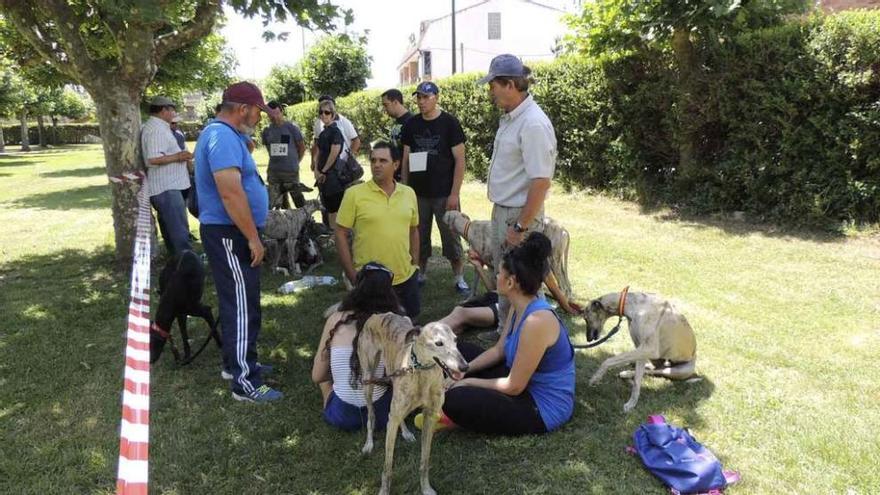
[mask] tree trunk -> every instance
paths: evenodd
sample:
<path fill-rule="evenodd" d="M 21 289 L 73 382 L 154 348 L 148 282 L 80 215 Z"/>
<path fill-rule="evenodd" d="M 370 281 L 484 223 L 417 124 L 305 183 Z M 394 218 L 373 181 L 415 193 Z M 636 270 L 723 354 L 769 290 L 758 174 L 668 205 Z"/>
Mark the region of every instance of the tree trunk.
<path fill-rule="evenodd" d="M 5 140 L 2 123 L 0 123 L 0 153 L 5 153 Z"/>
<path fill-rule="evenodd" d="M 39 144 L 40 148 L 46 148 L 47 146 L 45 131 L 44 122 L 44 118 L 42 114 L 37 114 L 38 132 L 38 136 Z"/>
<path fill-rule="evenodd" d="M 109 84 L 89 93 L 100 97 L 94 97 L 103 145 L 107 174 L 112 177 L 139 170 L 139 134 L 141 123 L 138 105 L 139 100 L 138 91 L 130 91 L 118 85 Z M 137 193 L 142 185 L 138 183 L 127 182 L 117 183 L 109 182 L 112 200 L 112 212 L 115 236 L 115 252 L 117 261 L 124 267 L 132 258 L 135 235 L 137 211 Z"/>
<path fill-rule="evenodd" d="M 58 141 L 58 132 L 57 127 L 58 117 L 52 114 L 50 117 L 52 124 L 52 137 L 51 141 L 54 146 L 58 146 L 59 142 Z"/>
<path fill-rule="evenodd" d="M 686 182 L 695 174 L 696 148 L 699 126 L 695 100 L 695 89 L 696 75 L 699 69 L 694 46 L 690 38 L 690 30 L 685 26 L 674 26 L 672 45 L 679 76 L 678 100 L 679 116 L 679 130 L 680 134 L 678 140 L 679 155 L 678 176 Z"/>
<path fill-rule="evenodd" d="M 21 139 L 21 150 L 26 152 L 31 151 L 29 144 L 28 128 L 27 121 L 27 109 L 22 109 L 19 115 L 20 117 Z"/>

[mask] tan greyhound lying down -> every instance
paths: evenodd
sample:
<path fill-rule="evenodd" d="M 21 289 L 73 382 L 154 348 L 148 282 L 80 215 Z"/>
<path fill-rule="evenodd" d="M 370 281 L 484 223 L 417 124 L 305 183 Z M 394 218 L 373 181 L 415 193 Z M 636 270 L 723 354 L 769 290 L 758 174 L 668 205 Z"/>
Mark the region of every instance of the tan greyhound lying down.
<path fill-rule="evenodd" d="M 358 341 L 357 352 L 363 376 L 373 376 L 382 356 L 392 381 L 393 395 L 386 431 L 385 460 L 380 495 L 390 495 L 394 450 L 398 427 L 406 440 L 413 441 L 414 437 L 405 426 L 405 417 L 416 408 L 421 408 L 426 419 L 422 429 L 420 480 L 422 495 L 437 495 L 429 483 L 430 454 L 435 418 L 439 416 L 444 400 L 444 373 L 456 379 L 462 378 L 469 365 L 457 348 L 455 335 L 447 324 L 437 322 L 429 323 L 423 327 L 414 327 L 409 318 L 392 313 L 372 315 L 366 322 Z M 372 451 L 375 420 L 372 396 L 374 381 L 366 380 L 364 390 L 368 410 L 367 437 L 362 452 L 366 455 Z"/>
<path fill-rule="evenodd" d="M 620 373 L 621 378 L 633 378 L 633 386 L 630 398 L 624 405 L 624 412 L 630 412 L 638 402 L 642 378 L 645 373 L 674 380 L 685 380 L 695 376 L 696 344 L 694 332 L 685 317 L 674 308 L 670 302 L 654 294 L 634 292 L 607 294 L 590 302 L 584 311 L 588 335 L 591 341 L 597 338 L 608 318 L 619 315 L 629 319 L 629 332 L 636 349 L 606 359 L 590 379 L 590 384 L 595 385 L 609 369 L 635 363 L 635 369 Z"/>

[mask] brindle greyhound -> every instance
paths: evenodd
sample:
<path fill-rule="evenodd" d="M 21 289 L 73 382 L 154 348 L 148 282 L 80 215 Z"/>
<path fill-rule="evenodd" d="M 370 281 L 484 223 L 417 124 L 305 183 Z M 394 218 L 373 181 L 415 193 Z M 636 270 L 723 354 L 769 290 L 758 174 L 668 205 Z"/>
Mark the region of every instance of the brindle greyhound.
<path fill-rule="evenodd" d="M 455 335 L 448 325 L 438 322 L 430 323 L 421 328 L 413 326 L 409 318 L 392 313 L 371 316 L 365 324 L 359 338 L 357 351 L 364 377 L 374 376 L 374 372 L 382 355 L 393 384 L 393 393 L 386 433 L 385 460 L 380 495 L 390 495 L 395 441 L 399 427 L 405 439 L 412 441 L 414 437 L 405 426 L 405 417 L 415 409 L 421 407 L 425 418 L 422 433 L 420 472 L 420 484 L 423 495 L 437 495 L 429 483 L 430 454 L 435 419 L 440 413 L 444 399 L 444 373 L 455 379 L 461 378 L 468 369 L 468 363 L 457 349 Z M 372 451 L 375 420 L 372 397 L 374 381 L 367 379 L 364 390 L 368 412 L 367 437 L 362 452 L 366 455 Z"/>
<path fill-rule="evenodd" d="M 444 219 L 454 232 L 465 238 L 471 248 L 478 256 L 478 263 L 473 263 L 480 277 L 487 289 L 494 290 L 495 280 L 486 273 L 481 265 L 487 265 L 497 269 L 497 260 L 493 259 L 493 248 L 491 232 L 491 222 L 482 220 L 472 220 L 465 214 L 459 211 L 449 210 L 444 215 Z M 543 233 L 550 239 L 552 248 L 550 259 L 550 272 L 544 281 L 550 291 L 561 304 L 564 300 L 566 304 L 572 299 L 572 292 L 568 274 L 568 256 L 570 235 L 564 227 L 553 219 L 545 217 Z M 476 291 L 476 283 L 473 290 Z"/>
<path fill-rule="evenodd" d="M 268 251 L 273 253 L 272 257 L 267 259 L 268 266 L 274 271 L 286 271 L 277 266 L 282 250 L 278 244 L 284 242 L 288 258 L 288 267 L 298 274 L 302 273 L 296 259 L 298 251 L 297 247 L 300 235 L 314 213 L 321 208 L 320 201 L 316 199 L 306 201 L 303 207 L 291 210 L 270 210 L 262 234 Z"/>

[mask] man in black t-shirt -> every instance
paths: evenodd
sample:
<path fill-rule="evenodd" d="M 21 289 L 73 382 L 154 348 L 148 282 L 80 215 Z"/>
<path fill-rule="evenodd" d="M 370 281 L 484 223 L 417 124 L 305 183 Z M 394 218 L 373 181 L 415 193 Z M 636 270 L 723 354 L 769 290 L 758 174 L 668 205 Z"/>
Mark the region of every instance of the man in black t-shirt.
<path fill-rule="evenodd" d="M 416 98 L 420 113 L 412 117 L 403 125 L 401 140 L 403 146 L 402 181 L 414 189 L 418 198 L 420 239 L 420 270 L 419 279 L 422 284 L 426 281 L 426 266 L 431 250 L 432 215 L 436 220 L 441 236 L 443 254 L 451 263 L 455 277 L 455 288 L 461 295 L 470 291 L 462 276 L 463 266 L 462 248 L 459 236 L 455 235 L 443 219 L 446 210 L 460 210 L 460 193 L 465 167 L 465 136 L 459 121 L 452 115 L 437 107 L 439 89 L 433 82 L 421 82 L 413 94 Z"/>
<path fill-rule="evenodd" d="M 403 150 L 401 139 L 403 125 L 412 117 L 412 113 L 404 106 L 402 93 L 396 89 L 390 89 L 381 94 L 381 103 L 386 114 L 394 120 L 393 124 L 388 128 L 388 135 L 389 141 L 393 147 L 397 150 L 398 156 L 402 156 Z M 394 177 L 396 181 L 401 182 L 401 167 L 398 167 Z"/>

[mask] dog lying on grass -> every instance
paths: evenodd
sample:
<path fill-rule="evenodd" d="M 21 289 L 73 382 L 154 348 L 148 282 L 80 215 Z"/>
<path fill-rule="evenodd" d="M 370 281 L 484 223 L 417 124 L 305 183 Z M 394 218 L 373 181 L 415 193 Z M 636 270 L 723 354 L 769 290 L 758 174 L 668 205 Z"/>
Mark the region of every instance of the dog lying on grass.
<path fill-rule="evenodd" d="M 629 320 L 629 332 L 636 349 L 605 360 L 591 378 L 589 383 L 594 386 L 609 369 L 635 363 L 635 369 L 620 373 L 621 378 L 634 378 L 630 399 L 624 404 L 624 412 L 630 412 L 638 402 L 642 378 L 645 373 L 674 380 L 686 380 L 695 376 L 696 341 L 694 332 L 684 315 L 677 311 L 670 302 L 654 294 L 632 292 L 622 294 L 617 292 L 607 294 L 591 302 L 584 311 L 589 341 L 598 338 L 606 320 L 614 315 L 621 315 Z"/>
<path fill-rule="evenodd" d="M 151 325 L 150 336 L 150 363 L 157 361 L 163 352 L 166 342 L 172 339 L 171 328 L 175 319 L 178 323 L 184 354 L 182 360 L 172 341 L 171 348 L 176 361 L 187 364 L 195 357 L 191 352 L 187 328 L 187 316 L 196 316 L 204 319 L 210 328 L 210 337 L 212 337 L 221 348 L 221 341 L 211 307 L 201 302 L 204 289 L 205 271 L 200 257 L 192 251 L 187 250 L 169 259 L 160 274 L 158 292 L 160 296 L 155 318 Z M 204 345 L 196 352 L 196 356 L 203 349 Z"/>
<path fill-rule="evenodd" d="M 411 441 L 415 438 L 406 427 L 404 420 L 408 414 L 417 408 L 421 408 L 425 418 L 422 434 L 420 472 L 420 486 L 423 495 L 437 495 L 429 481 L 430 456 L 435 417 L 439 416 L 444 400 L 444 373 L 457 379 L 462 377 L 468 368 L 468 363 L 457 349 L 455 336 L 449 326 L 438 322 L 430 323 L 421 328 L 413 326 L 409 318 L 392 313 L 371 316 L 365 324 L 359 339 L 357 353 L 364 378 L 372 376 L 382 356 L 393 385 L 393 396 L 386 431 L 385 458 L 380 495 L 390 495 L 395 443 L 398 427 L 406 440 Z M 367 437 L 362 452 L 367 455 L 373 448 L 373 432 L 375 421 L 372 396 L 374 382 L 368 381 L 365 385 L 364 390 L 368 412 Z"/>
<path fill-rule="evenodd" d="M 321 208 L 320 201 L 316 199 L 306 201 L 303 207 L 291 210 L 269 210 L 266 223 L 262 233 L 267 252 L 266 261 L 271 270 L 285 272 L 285 276 L 290 274 L 286 269 L 279 267 L 279 261 L 283 253 L 287 258 L 287 267 L 292 270 L 298 275 L 302 273 L 301 268 L 297 261 L 298 245 L 301 235 L 305 230 L 314 213 Z"/>
<path fill-rule="evenodd" d="M 313 219 L 307 218 L 305 227 L 301 231 L 296 243 L 295 266 L 289 266 L 290 258 L 288 251 L 288 243 L 264 238 L 265 259 L 278 261 L 274 271 L 289 276 L 291 272 L 307 274 L 324 263 L 320 240 L 322 235 L 315 233 L 320 230 L 313 226 L 318 225 Z"/>

